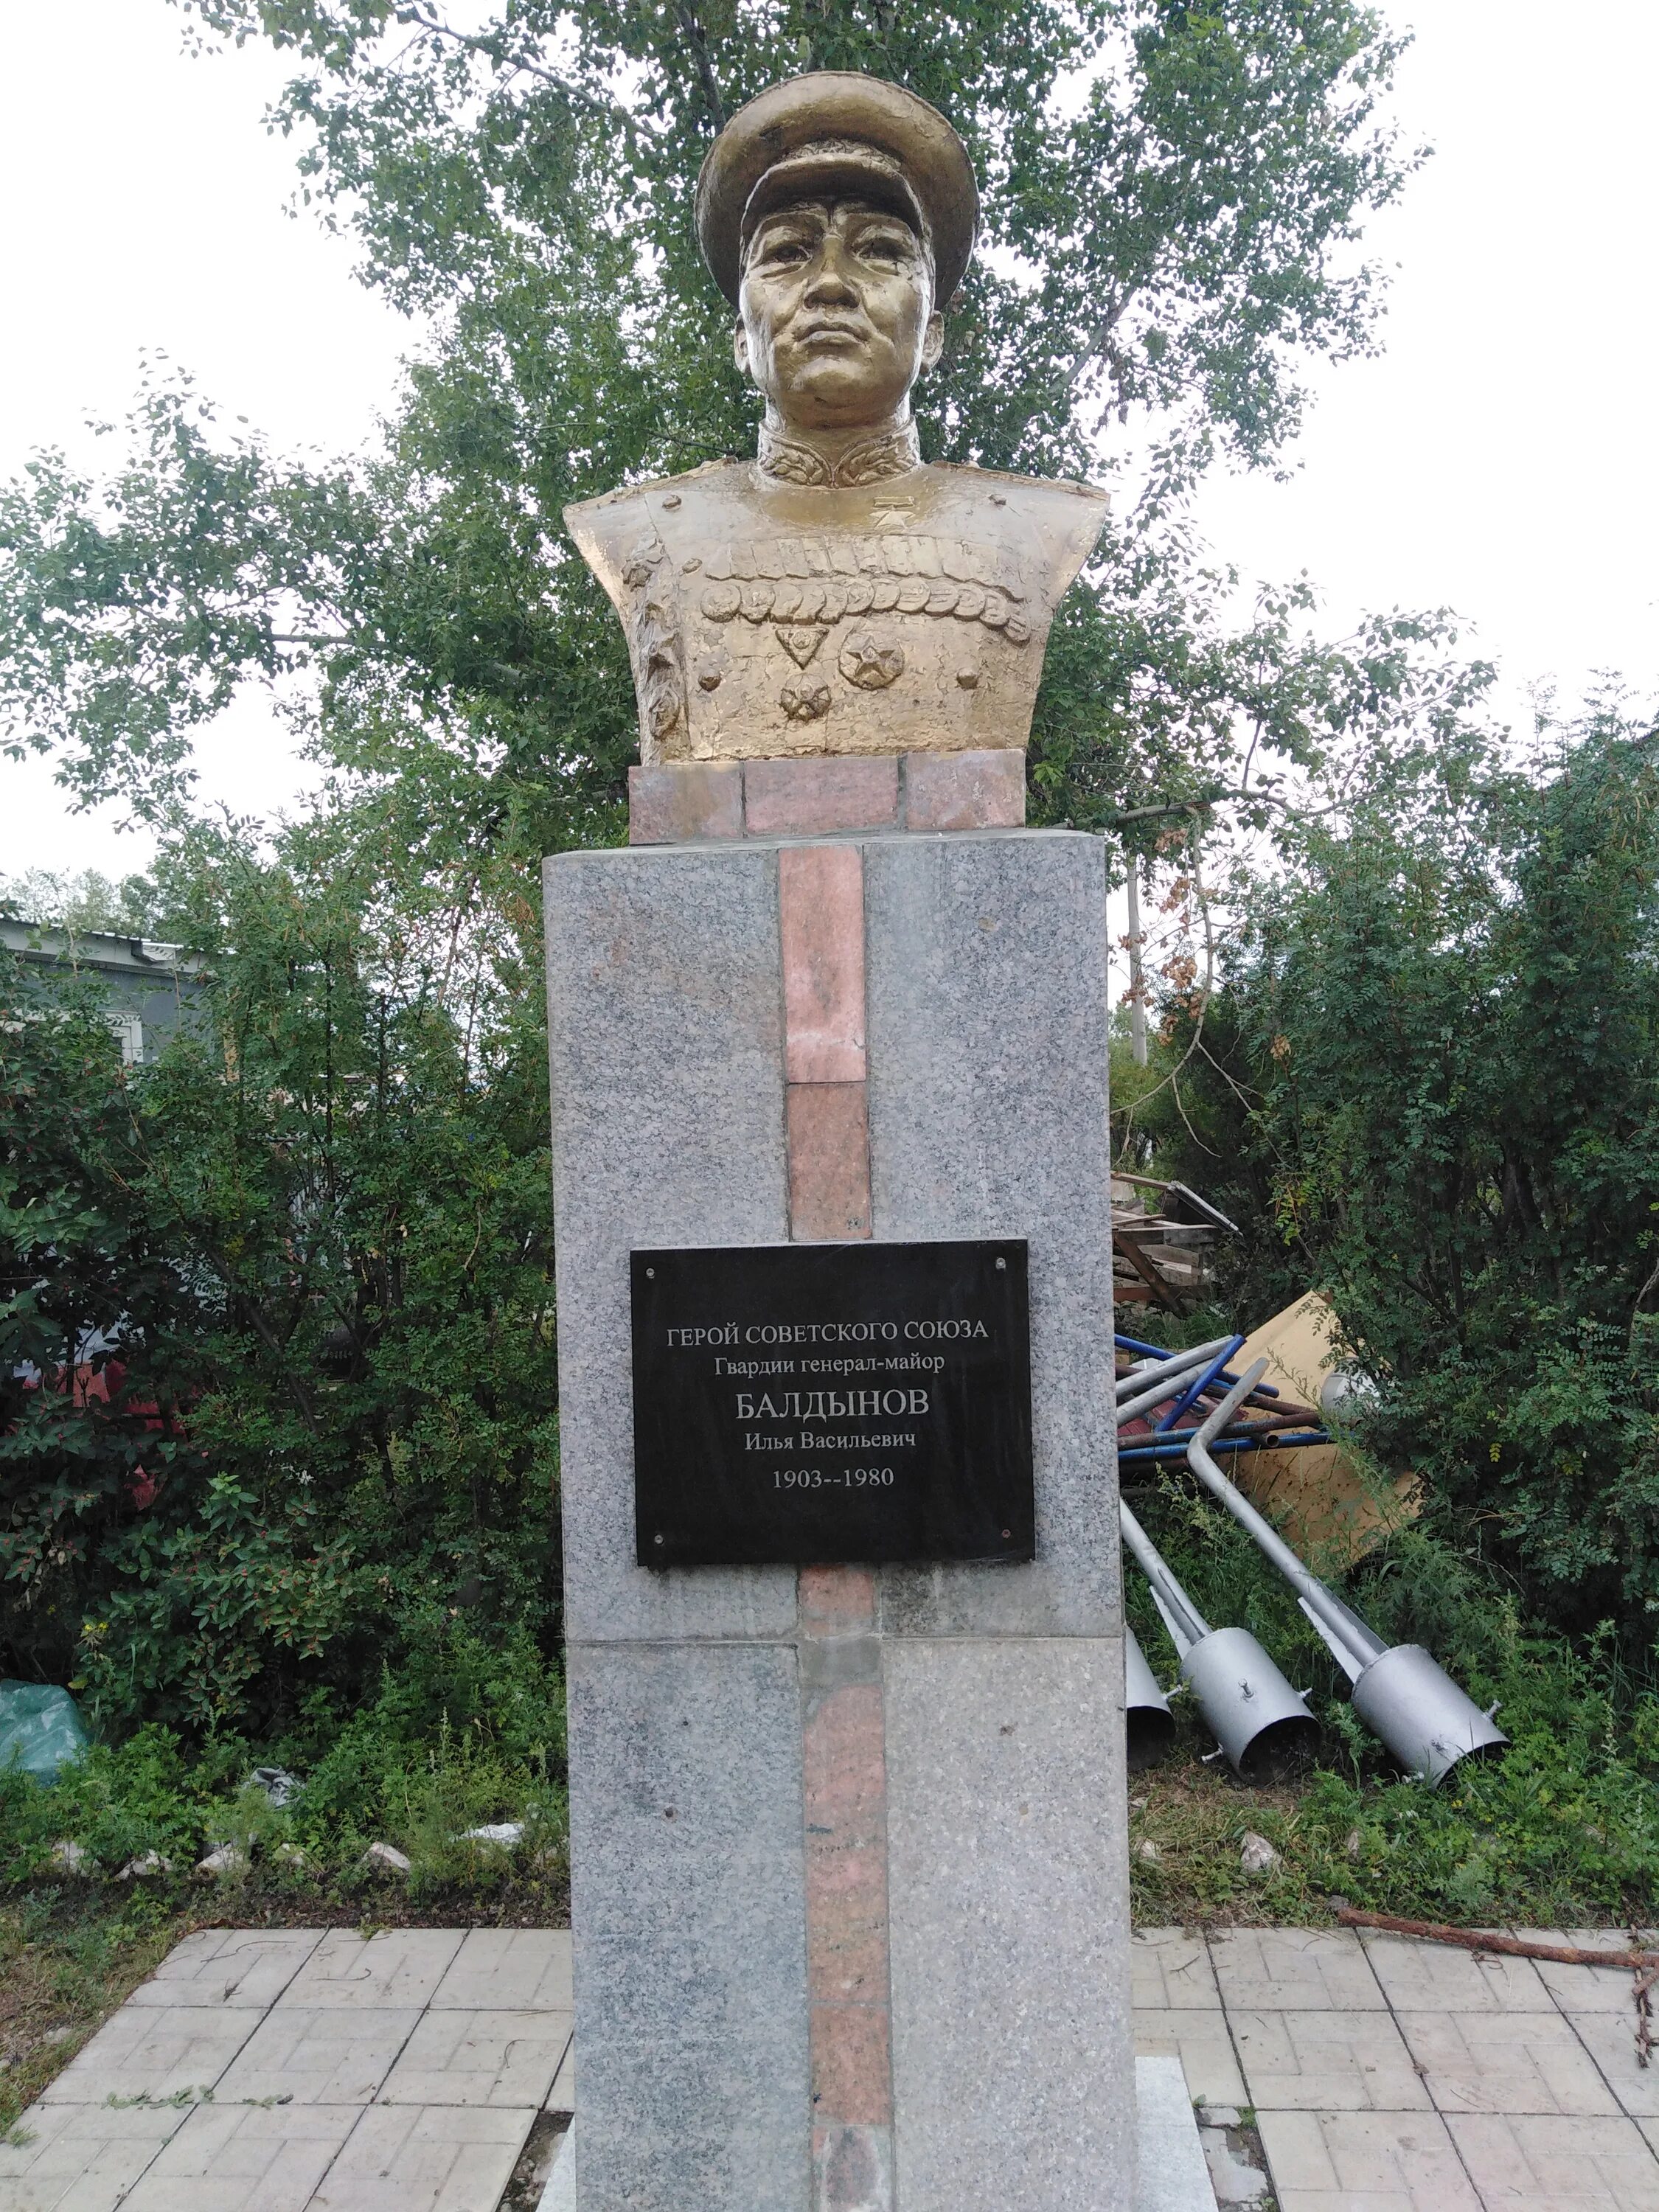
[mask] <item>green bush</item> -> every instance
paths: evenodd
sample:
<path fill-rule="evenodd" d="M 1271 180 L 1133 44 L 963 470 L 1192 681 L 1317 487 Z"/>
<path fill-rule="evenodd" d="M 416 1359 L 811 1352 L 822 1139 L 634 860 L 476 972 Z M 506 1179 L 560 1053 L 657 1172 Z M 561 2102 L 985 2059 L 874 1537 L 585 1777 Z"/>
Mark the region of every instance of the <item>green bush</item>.
<path fill-rule="evenodd" d="M 259 1745 L 225 1732 L 192 1741 L 154 1722 L 138 1726 L 119 1743 L 97 1742 L 49 1789 L 15 1771 L 0 1775 L 0 1879 L 12 1885 L 36 1882 L 52 1873 L 52 1846 L 63 1838 L 81 1844 L 102 1877 L 153 1851 L 169 1860 L 181 1879 L 210 1846 L 231 1841 L 250 1854 L 262 1878 L 283 1882 L 290 1867 L 277 1847 L 297 1846 L 307 1856 L 294 1881 L 353 1881 L 368 1844 L 388 1841 L 410 1856 L 416 1887 L 486 1886 L 508 1871 L 514 1857 L 497 1845 L 465 1841 L 465 1829 L 510 1820 L 526 1824 L 517 1861 L 556 1875 L 562 1863 L 568 1807 L 563 1786 L 564 1716 L 562 1676 L 521 1632 L 493 1644 L 439 1609 L 413 1640 L 420 1657 L 383 1669 L 373 1695 L 348 1717 L 320 1691 L 287 1735 Z M 250 1778 L 258 1765 L 285 1767 L 300 1779 L 300 1791 L 280 1810 Z"/>
<path fill-rule="evenodd" d="M 1606 702 L 1518 774 L 1479 747 L 1428 763 L 1404 789 L 1376 763 L 1368 797 L 1287 836 L 1283 872 L 1238 888 L 1242 921 L 1200 1041 L 1174 1084 L 1141 1111 L 1171 1171 L 1206 1188 L 1248 1232 L 1223 1290 L 1232 1310 L 1261 1318 L 1313 1286 L 1328 1290 L 1348 1340 L 1382 1389 L 1364 1431 L 1381 1459 L 1414 1467 L 1529 1616 L 1581 1636 L 1614 1620 L 1624 1665 L 1646 1676 L 1659 1587 L 1659 1375 L 1654 1358 L 1659 1230 L 1659 732 Z M 1163 1050 L 1171 1065 L 1192 1042 L 1191 1015 L 1173 1005 Z"/>
<path fill-rule="evenodd" d="M 489 907 L 470 868 L 449 911 L 433 873 L 389 908 L 377 853 L 340 828 L 297 839 L 291 865 L 264 865 L 234 844 L 185 841 L 170 863 L 176 927 L 213 950 L 212 972 L 191 1022 L 149 1066 L 125 1068 L 92 987 L 0 959 L 0 1635 L 9 1674 L 72 1682 L 97 1729 L 161 1721 L 192 1739 L 280 1736 L 318 1691 L 349 1712 L 377 1695 L 383 1665 L 429 1645 L 434 1613 L 557 1648 L 556 1387 L 545 1079 L 534 928 L 514 862 L 503 858 Z M 107 1332 L 101 1349 L 82 1352 L 88 1328 Z"/>

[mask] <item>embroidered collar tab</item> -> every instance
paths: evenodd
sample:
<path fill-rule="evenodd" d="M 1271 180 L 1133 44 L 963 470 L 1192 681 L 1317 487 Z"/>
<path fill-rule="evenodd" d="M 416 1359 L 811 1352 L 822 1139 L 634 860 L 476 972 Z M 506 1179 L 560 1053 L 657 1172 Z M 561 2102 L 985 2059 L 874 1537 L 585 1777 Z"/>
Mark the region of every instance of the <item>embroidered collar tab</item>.
<path fill-rule="evenodd" d="M 901 476 L 922 465 L 918 435 L 913 422 L 898 429 L 855 444 L 832 464 L 808 445 L 777 434 L 763 424 L 759 432 L 757 462 L 762 474 L 798 486 L 843 488 L 869 485 Z"/>

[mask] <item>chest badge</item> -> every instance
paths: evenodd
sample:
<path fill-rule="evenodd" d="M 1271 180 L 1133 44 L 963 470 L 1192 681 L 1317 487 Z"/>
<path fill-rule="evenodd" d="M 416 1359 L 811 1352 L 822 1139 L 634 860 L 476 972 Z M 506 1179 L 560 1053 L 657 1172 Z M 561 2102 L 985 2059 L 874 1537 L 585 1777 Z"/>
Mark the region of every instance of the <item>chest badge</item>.
<path fill-rule="evenodd" d="M 858 688 L 871 690 L 889 687 L 903 671 L 906 658 L 901 647 L 882 642 L 868 631 L 856 631 L 843 645 L 839 654 L 839 666 L 843 676 Z"/>
<path fill-rule="evenodd" d="M 817 624 L 796 623 L 778 626 L 775 633 L 780 642 L 798 667 L 805 669 L 815 656 L 826 634 L 824 628 Z"/>

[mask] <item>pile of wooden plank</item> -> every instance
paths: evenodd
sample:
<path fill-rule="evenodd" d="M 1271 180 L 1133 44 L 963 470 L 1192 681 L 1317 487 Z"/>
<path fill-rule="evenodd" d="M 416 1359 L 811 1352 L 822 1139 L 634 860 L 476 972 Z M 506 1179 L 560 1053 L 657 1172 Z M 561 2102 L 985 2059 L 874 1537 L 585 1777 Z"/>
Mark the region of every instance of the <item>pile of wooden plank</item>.
<path fill-rule="evenodd" d="M 1116 1173 L 1111 1186 L 1115 1303 L 1120 1306 L 1155 1305 L 1176 1314 L 1188 1310 L 1209 1297 L 1214 1280 L 1216 1248 L 1222 1238 L 1238 1236 L 1237 1228 L 1224 1214 L 1182 1183 Z"/>

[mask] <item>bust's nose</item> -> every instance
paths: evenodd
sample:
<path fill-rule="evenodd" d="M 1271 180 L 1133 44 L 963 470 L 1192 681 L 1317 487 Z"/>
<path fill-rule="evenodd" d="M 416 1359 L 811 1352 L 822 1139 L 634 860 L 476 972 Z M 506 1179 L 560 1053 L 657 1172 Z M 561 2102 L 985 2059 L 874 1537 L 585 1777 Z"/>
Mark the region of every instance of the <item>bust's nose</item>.
<path fill-rule="evenodd" d="M 802 296 L 805 304 L 815 306 L 859 306 L 862 295 L 854 281 L 842 241 L 832 233 L 823 240 L 814 267 Z"/>

